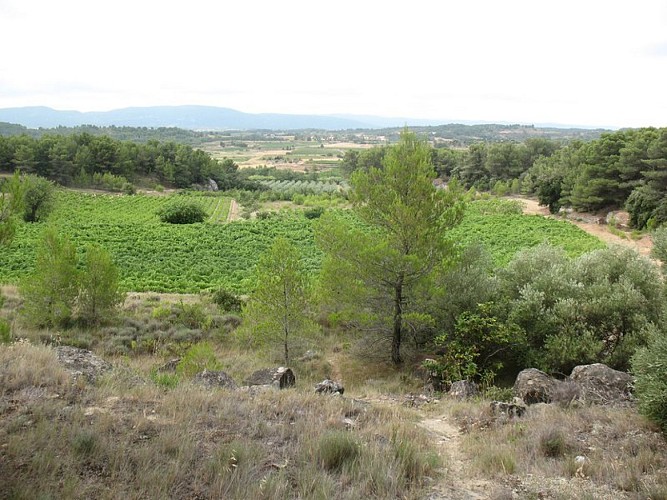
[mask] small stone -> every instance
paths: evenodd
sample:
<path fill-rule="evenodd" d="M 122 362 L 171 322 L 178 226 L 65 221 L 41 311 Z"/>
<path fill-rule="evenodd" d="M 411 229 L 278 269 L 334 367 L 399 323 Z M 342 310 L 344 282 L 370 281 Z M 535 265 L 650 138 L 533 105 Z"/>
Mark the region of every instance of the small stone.
<path fill-rule="evenodd" d="M 335 395 L 342 395 L 344 392 L 344 387 L 339 383 L 329 379 L 325 379 L 324 381 L 316 385 L 315 390 L 316 393 L 325 393 Z"/>

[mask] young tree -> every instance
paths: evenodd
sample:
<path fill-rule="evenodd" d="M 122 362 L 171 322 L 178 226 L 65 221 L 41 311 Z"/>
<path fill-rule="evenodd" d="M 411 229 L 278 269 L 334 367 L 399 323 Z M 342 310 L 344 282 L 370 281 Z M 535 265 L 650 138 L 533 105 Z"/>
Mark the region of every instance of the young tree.
<path fill-rule="evenodd" d="M 24 192 L 24 186 L 21 182 L 18 171 L 16 171 L 13 176 L 2 184 L 0 191 L 0 246 L 9 245 L 13 239 L 16 229 L 16 220 L 23 206 Z"/>
<path fill-rule="evenodd" d="M 448 189 L 436 189 L 432 183 L 435 176 L 430 148 L 413 133 L 404 131 L 397 145 L 389 148 L 384 159 L 382 169 L 371 167 L 367 171 L 359 170 L 351 177 L 351 196 L 356 212 L 365 227 L 355 226 L 348 221 L 332 216 L 322 218 L 316 234 L 318 242 L 326 255 L 323 274 L 324 285 L 340 300 L 351 299 L 348 303 L 364 316 L 372 315 L 380 328 L 391 337 L 391 359 L 396 364 L 402 363 L 401 346 L 404 336 L 405 314 L 414 298 L 413 291 L 432 276 L 432 272 L 446 254 L 449 247 L 445 233 L 462 219 L 464 205 L 463 195 L 453 182 Z"/>
<path fill-rule="evenodd" d="M 21 287 L 21 294 L 24 299 L 24 312 L 29 321 L 39 327 L 65 326 L 72 319 L 72 312 L 78 292 L 79 274 L 77 267 L 77 261 L 76 248 L 63 236 L 59 236 L 55 229 L 49 228 L 45 233 L 37 252 L 36 265 L 33 274 L 24 281 Z"/>
<path fill-rule="evenodd" d="M 250 298 L 244 313 L 246 320 L 254 329 L 253 334 L 259 337 L 280 341 L 283 348 L 285 365 L 289 363 L 289 346 L 293 337 L 314 332 L 318 327 L 307 315 L 310 292 L 308 276 L 302 267 L 298 250 L 285 237 L 278 237 L 272 246 L 259 260 L 255 274 L 257 286 Z"/>
<path fill-rule="evenodd" d="M 22 183 L 25 184 L 23 200 L 23 219 L 27 222 L 37 222 L 45 219 L 52 207 L 55 193 L 55 187 L 54 183 L 44 178 L 34 175 L 27 175 L 22 178 Z"/>
<path fill-rule="evenodd" d="M 120 290 L 117 269 L 107 251 L 102 247 L 95 245 L 90 245 L 87 249 L 84 264 L 84 269 L 81 274 L 78 301 L 78 314 L 80 319 L 88 324 L 98 324 L 110 315 L 118 305 L 124 301 L 124 294 Z"/>

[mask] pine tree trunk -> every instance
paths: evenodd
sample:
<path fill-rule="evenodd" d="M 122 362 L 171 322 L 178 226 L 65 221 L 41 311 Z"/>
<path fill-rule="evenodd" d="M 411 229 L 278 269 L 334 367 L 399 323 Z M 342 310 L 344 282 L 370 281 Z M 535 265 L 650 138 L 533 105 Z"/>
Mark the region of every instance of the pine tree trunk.
<path fill-rule="evenodd" d="M 402 359 L 400 353 L 402 330 L 402 305 L 403 299 L 402 295 L 403 281 L 403 276 L 401 275 L 395 287 L 394 309 L 393 328 L 392 338 L 391 357 L 392 362 L 397 365 L 402 364 Z"/>

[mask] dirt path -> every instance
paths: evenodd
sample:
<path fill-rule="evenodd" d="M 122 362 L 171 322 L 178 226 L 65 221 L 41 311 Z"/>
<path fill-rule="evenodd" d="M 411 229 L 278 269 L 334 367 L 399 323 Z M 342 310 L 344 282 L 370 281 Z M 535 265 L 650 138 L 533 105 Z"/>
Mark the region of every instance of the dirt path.
<path fill-rule="evenodd" d="M 494 488 L 494 484 L 484 479 L 470 478 L 468 472 L 472 461 L 461 452 L 461 442 L 462 436 L 460 431 L 450 417 L 443 416 L 438 418 L 425 417 L 417 424 L 431 434 L 442 458 L 447 472 L 444 478 L 434 485 L 428 500 L 442 499 L 463 500 L 478 500 L 490 498 L 489 494 Z"/>
<path fill-rule="evenodd" d="M 443 464 L 442 475 L 431 485 L 429 493 L 425 498 L 429 500 L 481 500 L 490 499 L 493 493 L 497 488 L 497 484 L 482 478 L 472 471 L 472 459 L 462 451 L 462 443 L 463 435 L 453 418 L 445 412 L 438 416 L 434 416 L 432 411 L 426 411 L 418 405 L 412 408 L 418 413 L 418 418 L 415 423 L 429 434 Z M 418 401 L 426 396 L 412 397 L 402 397 L 394 395 L 382 395 L 377 397 L 363 398 L 359 400 L 373 405 L 394 407 L 399 406 L 404 406 L 410 401 Z M 335 360 L 330 361 L 335 367 Z"/>
<path fill-rule="evenodd" d="M 238 219 L 239 217 L 239 207 L 238 202 L 234 199 L 232 199 L 230 203 L 229 212 L 227 218 L 227 222 L 231 222 Z"/>
<path fill-rule="evenodd" d="M 565 219 L 590 234 L 609 244 L 617 244 L 633 249 L 642 255 L 646 256 L 650 256 L 652 245 L 651 236 L 645 235 L 638 239 L 634 239 L 630 238 L 629 234 L 623 237 L 611 232 L 608 226 L 604 224 L 591 223 L 570 219 Z M 537 200 L 526 198 L 511 198 L 520 201 L 524 204 L 524 213 L 534 215 L 542 215 L 546 217 L 561 219 L 550 214 L 547 208 L 539 205 Z"/>

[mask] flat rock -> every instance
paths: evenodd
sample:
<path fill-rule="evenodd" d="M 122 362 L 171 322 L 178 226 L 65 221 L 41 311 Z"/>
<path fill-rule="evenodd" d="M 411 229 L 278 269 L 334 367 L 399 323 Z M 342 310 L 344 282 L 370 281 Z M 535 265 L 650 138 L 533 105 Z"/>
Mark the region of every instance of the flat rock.
<path fill-rule="evenodd" d="M 54 349 L 58 360 L 69 373 L 76 379 L 83 376 L 88 382 L 94 383 L 98 377 L 111 369 L 112 365 L 103 359 L 97 356 L 88 350 L 69 346 L 59 346 Z"/>
<path fill-rule="evenodd" d="M 212 371 L 204 370 L 203 372 L 197 373 L 194 377 L 193 381 L 198 384 L 202 385 L 209 388 L 215 387 L 219 387 L 233 390 L 237 389 L 237 384 L 228 374 L 222 371 Z"/>

